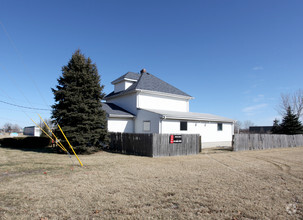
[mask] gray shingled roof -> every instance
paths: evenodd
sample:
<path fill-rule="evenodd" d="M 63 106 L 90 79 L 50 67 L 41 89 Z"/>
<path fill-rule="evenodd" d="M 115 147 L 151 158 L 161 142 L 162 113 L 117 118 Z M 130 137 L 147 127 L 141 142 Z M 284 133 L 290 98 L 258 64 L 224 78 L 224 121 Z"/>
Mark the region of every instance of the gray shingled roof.
<path fill-rule="evenodd" d="M 102 109 L 106 112 L 109 117 L 118 117 L 133 118 L 134 116 L 134 115 L 122 108 L 112 103 L 103 103 L 102 101 Z"/>
<path fill-rule="evenodd" d="M 168 93 L 173 94 L 185 96 L 189 96 L 189 95 L 173 86 L 167 83 L 151 74 L 147 73 L 143 73 L 140 79 L 137 84 L 136 89 L 148 90 L 153 91 Z"/>
<path fill-rule="evenodd" d="M 132 72 L 127 72 L 127 73 L 116 79 L 117 80 L 112 81 L 112 83 L 118 82 L 124 79 L 127 79 L 138 80 L 140 76 L 140 74 Z"/>
<path fill-rule="evenodd" d="M 196 120 L 200 121 L 223 122 L 229 122 L 231 123 L 236 122 L 232 119 L 231 119 L 215 115 L 211 114 L 202 113 L 186 112 L 169 111 L 165 110 L 144 109 L 143 109 L 141 110 L 144 110 L 158 114 L 162 116 L 165 116 L 165 118 L 170 119 L 188 120 L 192 120 L 196 121 Z"/>
<path fill-rule="evenodd" d="M 127 89 L 123 91 L 121 91 L 117 93 L 113 92 L 109 94 L 105 97 L 105 99 L 113 96 L 120 95 L 133 91 L 138 90 L 146 90 L 150 91 L 161 92 L 171 94 L 184 96 L 191 97 L 191 96 L 184 92 L 169 84 L 149 73 L 143 73 L 141 74 L 137 74 L 139 77 L 136 83 L 135 83 Z M 125 79 L 126 74 L 112 82 L 114 82 L 123 79 L 123 76 Z M 131 77 L 135 78 L 135 76 L 133 72 Z"/>

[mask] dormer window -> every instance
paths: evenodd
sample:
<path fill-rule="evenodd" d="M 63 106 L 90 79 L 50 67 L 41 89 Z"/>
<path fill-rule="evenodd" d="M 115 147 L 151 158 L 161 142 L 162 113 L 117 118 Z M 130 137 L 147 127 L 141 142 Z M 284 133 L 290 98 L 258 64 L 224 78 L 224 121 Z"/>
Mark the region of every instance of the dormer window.
<path fill-rule="evenodd" d="M 126 90 L 135 83 L 137 82 L 140 76 L 136 73 L 129 72 L 124 75 L 113 81 L 112 83 L 114 86 L 114 92 L 117 93 Z"/>
<path fill-rule="evenodd" d="M 126 90 L 127 89 L 137 81 L 131 80 L 133 81 L 128 80 L 124 80 L 120 82 L 116 84 L 115 83 L 114 91 L 115 89 L 115 93 Z"/>

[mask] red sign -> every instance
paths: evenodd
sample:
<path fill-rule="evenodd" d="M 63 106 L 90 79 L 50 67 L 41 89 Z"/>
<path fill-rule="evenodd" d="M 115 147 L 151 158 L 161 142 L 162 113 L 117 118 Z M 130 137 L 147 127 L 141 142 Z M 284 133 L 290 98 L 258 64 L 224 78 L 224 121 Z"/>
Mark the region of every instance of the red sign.
<path fill-rule="evenodd" d="M 170 135 L 169 143 L 171 144 L 176 143 L 182 143 L 182 135 Z"/>
<path fill-rule="evenodd" d="M 170 135 L 170 144 L 173 144 L 174 142 L 174 135 Z"/>

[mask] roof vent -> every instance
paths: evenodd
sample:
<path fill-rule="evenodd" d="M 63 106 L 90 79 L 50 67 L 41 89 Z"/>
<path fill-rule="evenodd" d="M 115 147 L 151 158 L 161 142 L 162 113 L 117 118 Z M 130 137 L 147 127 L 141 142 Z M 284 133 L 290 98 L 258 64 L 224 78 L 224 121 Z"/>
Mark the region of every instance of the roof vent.
<path fill-rule="evenodd" d="M 140 72 L 141 74 L 146 73 L 146 69 L 143 68 Z"/>

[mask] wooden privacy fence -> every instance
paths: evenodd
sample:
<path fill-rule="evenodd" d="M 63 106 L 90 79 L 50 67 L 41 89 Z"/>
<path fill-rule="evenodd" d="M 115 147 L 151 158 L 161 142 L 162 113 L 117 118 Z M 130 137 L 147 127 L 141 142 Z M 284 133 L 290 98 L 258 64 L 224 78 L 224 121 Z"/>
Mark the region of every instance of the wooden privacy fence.
<path fill-rule="evenodd" d="M 171 134 L 144 134 L 122 133 L 110 133 L 110 143 L 109 147 L 111 151 L 118 152 L 126 154 L 132 154 L 136 155 L 153 157 L 168 156 L 186 155 L 197 154 L 200 152 L 200 138 L 199 134 L 187 134 L 177 135 L 181 137 L 181 142 L 177 143 L 170 143 L 171 139 Z"/>
<path fill-rule="evenodd" d="M 233 151 L 253 150 L 270 149 L 275 148 L 279 148 L 296 147 L 303 146 L 303 135 L 284 135 L 262 134 L 235 134 L 233 138 Z"/>

